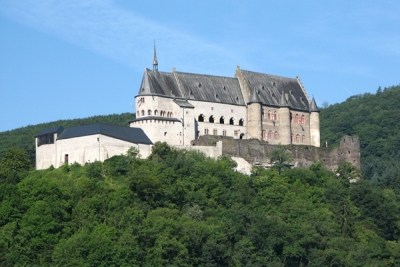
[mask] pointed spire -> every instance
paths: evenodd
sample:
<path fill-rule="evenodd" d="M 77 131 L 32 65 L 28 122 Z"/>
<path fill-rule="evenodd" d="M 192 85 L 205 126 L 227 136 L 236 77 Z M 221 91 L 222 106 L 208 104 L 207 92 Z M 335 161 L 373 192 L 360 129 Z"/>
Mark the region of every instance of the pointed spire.
<path fill-rule="evenodd" d="M 280 106 L 283 107 L 289 107 L 289 105 L 285 97 L 285 94 L 283 90 L 282 90 L 280 102 Z"/>
<path fill-rule="evenodd" d="M 314 97 L 313 97 L 311 102 L 310 104 L 309 111 L 312 112 L 318 112 L 321 110 L 319 110 L 315 101 Z"/>
<path fill-rule="evenodd" d="M 155 39 L 154 42 L 154 52 L 153 67 L 153 71 L 156 70 L 154 71 L 158 71 L 158 62 L 156 54 L 156 50 Z"/>
<path fill-rule="evenodd" d="M 262 103 L 256 92 L 255 88 L 251 93 L 249 104 L 252 103 Z"/>

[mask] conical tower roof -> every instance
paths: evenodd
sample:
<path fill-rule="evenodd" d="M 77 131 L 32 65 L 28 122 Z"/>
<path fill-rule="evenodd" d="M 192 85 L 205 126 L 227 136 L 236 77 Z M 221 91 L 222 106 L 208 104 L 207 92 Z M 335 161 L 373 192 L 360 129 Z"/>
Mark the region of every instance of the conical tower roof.
<path fill-rule="evenodd" d="M 318 112 L 321 110 L 319 110 L 315 101 L 314 97 L 313 97 L 311 102 L 310 105 L 309 111 L 312 112 Z"/>
<path fill-rule="evenodd" d="M 248 103 L 248 104 L 253 103 L 262 103 L 256 92 L 255 88 L 251 93 L 250 99 Z"/>

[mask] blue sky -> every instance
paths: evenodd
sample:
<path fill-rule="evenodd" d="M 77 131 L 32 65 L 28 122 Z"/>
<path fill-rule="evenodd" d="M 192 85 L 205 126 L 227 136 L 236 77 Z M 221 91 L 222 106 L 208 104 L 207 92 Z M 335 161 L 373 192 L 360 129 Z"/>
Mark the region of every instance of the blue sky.
<path fill-rule="evenodd" d="M 159 70 L 171 72 L 174 66 L 179 71 L 233 77 L 237 64 L 242 69 L 295 78 L 298 74 L 310 97 L 314 96 L 319 105 L 326 101 L 331 104 L 343 102 L 352 95 L 375 92 L 379 86 L 384 87 L 400 84 L 400 1 L 173 1 L 111 1 L 77 0 L 73 1 L 31 0 L 18 1 L 1 0 L 0 8 L 0 132 L 26 126 L 63 119 L 70 119 L 135 111 L 131 105 L 140 85 L 144 69 L 152 67 L 153 51 L 153 41 L 156 40 Z"/>

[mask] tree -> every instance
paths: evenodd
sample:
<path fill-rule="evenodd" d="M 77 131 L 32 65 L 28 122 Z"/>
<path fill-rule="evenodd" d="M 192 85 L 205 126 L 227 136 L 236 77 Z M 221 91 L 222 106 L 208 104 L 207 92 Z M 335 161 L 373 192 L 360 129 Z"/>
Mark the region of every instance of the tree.
<path fill-rule="evenodd" d="M 3 156 L 3 157 L 0 163 L 0 179 L 6 179 L 11 182 L 16 183 L 19 181 L 19 177 L 20 173 L 29 170 L 31 166 L 30 163 L 27 152 L 20 148 L 14 147 L 10 147 L 12 148 L 7 149 Z"/>
<path fill-rule="evenodd" d="M 287 150 L 287 147 L 278 144 L 277 148 L 270 153 L 270 163 L 272 164 L 272 168 L 277 169 L 279 173 L 281 173 L 286 170 L 290 168 L 290 167 L 289 163 L 292 161 L 292 157 L 291 153 Z"/>

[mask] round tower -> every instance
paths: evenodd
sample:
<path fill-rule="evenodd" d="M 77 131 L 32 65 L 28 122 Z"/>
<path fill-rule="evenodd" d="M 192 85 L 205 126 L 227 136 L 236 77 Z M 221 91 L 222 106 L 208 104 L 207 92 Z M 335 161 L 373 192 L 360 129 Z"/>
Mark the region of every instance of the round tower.
<path fill-rule="evenodd" d="M 291 144 L 291 122 L 289 104 L 286 100 L 285 96 L 284 91 L 282 91 L 280 103 L 279 115 L 280 127 L 280 143 L 284 145 Z"/>
<path fill-rule="evenodd" d="M 250 100 L 247 104 L 247 131 L 248 135 L 247 137 L 248 139 L 253 138 L 255 138 L 259 140 L 262 140 L 262 104 L 258 96 L 254 90 L 251 95 Z"/>
<path fill-rule="evenodd" d="M 310 112 L 310 145 L 317 147 L 320 147 L 320 124 L 319 113 L 320 111 L 317 106 L 314 98 L 313 97 L 310 106 L 309 110 Z"/>

